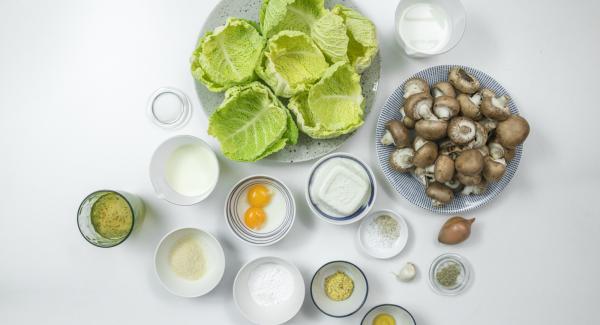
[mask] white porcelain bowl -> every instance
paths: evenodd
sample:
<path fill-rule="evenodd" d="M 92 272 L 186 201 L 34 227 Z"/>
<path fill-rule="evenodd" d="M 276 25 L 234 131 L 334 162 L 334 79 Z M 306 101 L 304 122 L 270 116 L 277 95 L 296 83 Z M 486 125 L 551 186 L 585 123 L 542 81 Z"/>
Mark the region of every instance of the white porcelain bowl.
<path fill-rule="evenodd" d="M 390 210 L 381 210 L 370 213 L 361 223 L 357 233 L 357 239 L 359 246 L 362 250 L 362 251 L 371 256 L 376 258 L 385 259 L 391 258 L 399 254 L 405 247 L 407 243 L 409 235 L 408 225 L 403 217 Z M 400 227 L 400 233 L 398 238 L 391 247 L 387 248 L 373 246 L 368 243 L 366 239 L 368 229 L 368 225 L 381 215 L 388 215 L 397 221 Z"/>
<path fill-rule="evenodd" d="M 229 193 L 225 202 L 225 215 L 226 221 L 230 229 L 236 237 L 251 245 L 260 246 L 266 246 L 271 245 L 283 239 L 291 229 L 294 223 L 296 212 L 296 206 L 294 197 L 290 189 L 281 181 L 271 176 L 259 175 L 253 175 L 245 178 L 239 181 L 232 189 Z M 269 207 L 265 208 L 267 215 L 267 221 L 262 229 L 258 231 L 247 227 L 244 222 L 244 212 L 249 206 L 246 201 L 246 196 L 250 187 L 257 184 L 262 184 L 268 186 L 276 193 L 278 202 L 273 202 L 274 197 L 270 205 L 279 204 L 285 207 L 285 213 L 278 215 L 269 214 Z"/>
<path fill-rule="evenodd" d="M 364 304 L 368 295 L 368 282 L 365 275 L 359 267 L 347 261 L 332 261 L 322 266 L 314 275 L 311 284 L 311 297 L 315 305 L 320 311 L 329 316 L 339 318 L 350 316 L 358 311 Z M 327 297 L 325 290 L 325 278 L 339 271 L 343 272 L 353 280 L 354 284 L 354 289 L 351 295 L 348 299 L 341 301 L 335 301 Z"/>
<path fill-rule="evenodd" d="M 194 228 L 182 228 L 171 231 L 163 237 L 157 247 L 155 253 L 155 267 L 156 273 L 161 283 L 167 290 L 175 295 L 183 297 L 199 297 L 213 290 L 221 280 L 225 269 L 225 259 L 223 250 L 217 239 L 209 233 L 200 229 Z M 174 246 L 180 239 L 190 236 L 199 242 L 206 262 L 206 269 L 203 276 L 199 280 L 193 281 L 188 280 L 178 277 L 171 269 L 169 262 L 169 257 Z"/>
<path fill-rule="evenodd" d="M 412 315 L 407 310 L 400 306 L 391 304 L 383 304 L 374 307 L 366 313 L 361 322 L 361 325 L 372 325 L 374 318 L 378 315 L 382 313 L 388 314 L 393 317 L 397 324 L 408 325 L 416 325 L 416 322 Z"/>
<path fill-rule="evenodd" d="M 305 295 L 305 286 L 304 281 L 300 272 L 292 263 L 277 257 L 262 257 L 249 262 L 240 269 L 235 279 L 233 287 L 233 296 L 236 305 L 244 317 L 253 323 L 264 325 L 276 325 L 284 323 L 293 318 L 299 311 L 303 303 Z M 291 275 L 293 279 L 293 291 L 290 298 L 278 304 L 267 306 L 258 305 L 253 298 L 248 284 L 251 273 L 259 266 L 270 263 L 276 264 L 284 267 Z"/>
<path fill-rule="evenodd" d="M 156 194 L 160 198 L 177 205 L 192 205 L 201 202 L 209 196 L 217 185 L 219 176 L 219 165 L 218 160 L 211 147 L 206 142 L 199 138 L 188 135 L 178 135 L 168 139 L 158 146 L 153 154 L 150 165 L 150 179 Z M 165 176 L 165 170 L 167 162 L 173 152 L 177 149 L 188 144 L 192 144 L 201 146 L 211 152 L 209 160 L 206 164 L 216 165 L 216 175 L 209 187 L 203 194 L 195 196 L 189 196 L 183 195 L 174 190 L 168 183 Z"/>
<path fill-rule="evenodd" d="M 313 213 L 322 219 L 332 224 L 341 225 L 351 224 L 360 220 L 367 215 L 373 206 L 376 199 L 377 191 L 377 182 L 372 170 L 365 162 L 353 155 L 346 153 L 332 153 L 318 160 L 311 169 L 305 188 L 305 195 L 308 205 Z M 321 208 L 312 194 L 312 190 L 315 182 L 315 176 L 321 167 L 333 158 L 340 158 L 347 159 L 359 165 L 367 174 L 369 183 L 370 191 L 365 202 L 355 211 L 347 215 L 339 215 L 333 214 Z"/>

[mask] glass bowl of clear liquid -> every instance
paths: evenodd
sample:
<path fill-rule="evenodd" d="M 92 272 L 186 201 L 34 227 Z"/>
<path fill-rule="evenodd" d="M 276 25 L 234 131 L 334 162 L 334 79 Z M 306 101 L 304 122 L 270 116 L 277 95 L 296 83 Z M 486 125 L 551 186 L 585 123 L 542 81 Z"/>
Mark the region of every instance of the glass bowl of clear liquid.
<path fill-rule="evenodd" d="M 395 35 L 398 42 L 408 56 L 413 57 L 428 57 L 444 53 L 456 46 L 463 36 L 466 24 L 466 12 L 462 3 L 458 0 L 401 0 L 397 7 L 395 15 Z"/>

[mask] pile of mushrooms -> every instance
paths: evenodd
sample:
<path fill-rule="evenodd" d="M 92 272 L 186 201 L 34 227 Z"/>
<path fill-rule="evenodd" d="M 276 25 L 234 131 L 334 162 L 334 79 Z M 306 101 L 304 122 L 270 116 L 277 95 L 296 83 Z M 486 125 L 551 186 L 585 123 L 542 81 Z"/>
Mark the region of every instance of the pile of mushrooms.
<path fill-rule="evenodd" d="M 500 180 L 505 173 L 507 162 L 514 158 L 515 148 L 524 142 L 530 131 L 529 123 L 520 116 L 511 114 L 508 104 L 510 99 L 506 94 L 499 96 L 489 89 L 482 89 L 478 80 L 460 67 L 453 67 L 449 73 L 447 81 L 437 83 L 431 87 L 425 80 L 418 78 L 408 80 L 404 86 L 404 105 L 400 109 L 403 119 L 390 121 L 385 125 L 386 131 L 380 142 L 385 145 L 392 145 L 396 148 L 390 156 L 390 165 L 399 172 L 411 172 L 426 188 L 426 195 L 432 199 L 432 204 L 437 207 L 450 203 L 458 193 L 463 195 L 480 194 L 485 192 L 489 183 Z"/>

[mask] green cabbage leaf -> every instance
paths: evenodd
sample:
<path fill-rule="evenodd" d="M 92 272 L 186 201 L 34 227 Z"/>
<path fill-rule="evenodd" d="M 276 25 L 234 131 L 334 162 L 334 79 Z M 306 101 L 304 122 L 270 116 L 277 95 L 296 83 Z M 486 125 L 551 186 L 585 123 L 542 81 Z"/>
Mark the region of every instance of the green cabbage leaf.
<path fill-rule="evenodd" d="M 243 19 L 229 18 L 226 25 L 218 27 L 214 31 L 206 33 L 200 40 L 198 45 L 191 58 L 191 68 L 194 78 L 201 81 L 210 91 L 217 92 L 223 91 L 233 86 L 250 82 L 256 79 L 254 71 L 259 62 L 265 44 L 265 40 L 251 22 Z"/>
<path fill-rule="evenodd" d="M 373 23 L 368 19 L 355 10 L 346 7 L 342 5 L 338 4 L 331 10 L 334 14 L 342 18 L 347 29 L 347 33 L 349 37 L 347 55 L 350 62 L 355 68 L 358 73 L 362 72 L 371 65 L 373 59 L 376 55 L 378 51 L 378 43 L 376 35 L 376 29 Z"/>
<path fill-rule="evenodd" d="M 289 112 L 268 87 L 258 81 L 240 86 L 234 86 L 226 91 L 224 101 L 216 111 L 210 116 L 208 133 L 216 138 L 220 142 L 222 150 L 225 156 L 232 160 L 249 162 L 258 160 L 282 149 L 289 143 L 293 144 L 297 142 L 298 131 Z"/>
<path fill-rule="evenodd" d="M 360 83 L 360 77 L 349 63 L 338 62 L 327 69 L 323 75 L 322 79 L 318 82 L 307 92 L 301 93 L 291 98 L 287 107 L 294 113 L 299 129 L 311 137 L 322 139 L 333 138 L 354 131 L 364 123 L 364 107 L 365 103 Z"/>
<path fill-rule="evenodd" d="M 302 32 L 296 31 L 282 31 L 271 38 L 268 42 L 264 52 L 261 62 L 256 70 L 257 75 L 271 87 L 276 95 L 288 98 L 298 93 L 309 90 L 310 86 L 319 80 L 323 73 L 329 66 L 323 54 L 308 35 Z"/>

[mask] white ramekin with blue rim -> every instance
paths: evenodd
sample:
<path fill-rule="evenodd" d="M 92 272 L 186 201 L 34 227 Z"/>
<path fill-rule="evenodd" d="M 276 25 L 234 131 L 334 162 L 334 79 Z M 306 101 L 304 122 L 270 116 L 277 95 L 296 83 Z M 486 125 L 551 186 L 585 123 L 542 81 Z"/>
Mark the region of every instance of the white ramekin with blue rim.
<path fill-rule="evenodd" d="M 355 156 L 348 153 L 332 153 L 322 158 L 315 163 L 311 169 L 305 188 L 305 195 L 308 205 L 313 213 L 327 222 L 338 225 L 344 225 L 353 223 L 360 220 L 366 216 L 373 206 L 376 199 L 377 191 L 377 183 L 372 169 L 363 161 Z M 336 158 L 348 159 L 356 163 L 365 171 L 368 178 L 369 192 L 364 203 L 355 211 L 346 215 L 337 215 L 325 210 L 318 205 L 316 200 L 313 196 L 312 191 L 315 181 L 315 174 L 325 163 Z"/>

